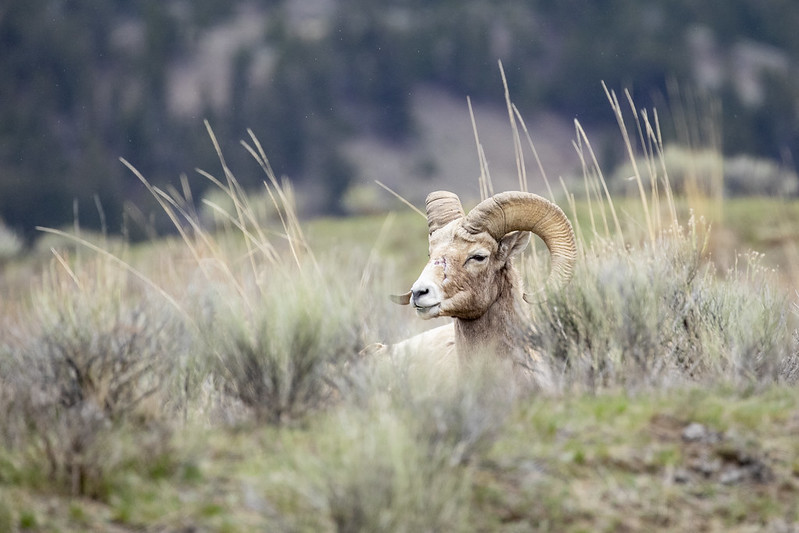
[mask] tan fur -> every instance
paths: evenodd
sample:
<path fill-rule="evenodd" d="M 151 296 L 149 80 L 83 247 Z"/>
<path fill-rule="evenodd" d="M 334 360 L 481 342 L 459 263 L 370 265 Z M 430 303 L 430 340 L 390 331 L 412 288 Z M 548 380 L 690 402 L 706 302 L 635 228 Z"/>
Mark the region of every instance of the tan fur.
<path fill-rule="evenodd" d="M 529 234 L 511 233 L 499 243 L 486 233 L 473 235 L 462 229 L 456 220 L 430 235 L 430 260 L 423 271 L 423 276 L 440 287 L 441 305 L 436 317 L 452 317 L 452 323 L 428 331 L 375 352 L 384 355 L 414 354 L 428 359 L 433 368 L 447 368 L 454 371 L 489 357 L 514 363 L 516 382 L 533 383 L 549 388 L 548 374 L 524 347 L 520 340 L 529 326 L 530 317 L 523 302 L 520 277 L 512 262 L 513 256 L 521 252 L 529 241 Z M 484 256 L 485 260 L 477 261 L 473 256 Z M 434 318 L 421 313 L 422 318 Z"/>
<path fill-rule="evenodd" d="M 465 217 L 455 194 L 440 191 L 429 195 L 427 203 L 430 259 L 409 293 L 393 299 L 400 304 L 412 303 L 421 318 L 452 317 L 452 327 L 440 327 L 384 349 L 388 353 L 418 350 L 460 368 L 484 362 L 489 358 L 513 367 L 516 383 L 535 384 L 544 388 L 551 387 L 551 376 L 542 359 L 525 347 L 524 339 L 530 328 L 529 311 L 524 303 L 521 279 L 513 263 L 513 258 L 521 253 L 529 243 L 530 232 L 517 229 L 531 229 L 541 236 L 553 254 L 553 274 L 558 281 L 568 281 L 577 251 L 571 226 L 560 209 L 544 199 L 528 193 L 503 193 L 483 202 L 469 215 Z"/>

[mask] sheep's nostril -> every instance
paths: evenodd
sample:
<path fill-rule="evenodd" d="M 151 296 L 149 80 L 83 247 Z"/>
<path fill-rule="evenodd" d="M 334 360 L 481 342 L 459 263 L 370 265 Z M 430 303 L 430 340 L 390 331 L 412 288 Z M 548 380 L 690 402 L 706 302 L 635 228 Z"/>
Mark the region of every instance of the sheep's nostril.
<path fill-rule="evenodd" d="M 412 296 L 411 301 L 412 305 L 418 309 L 428 308 L 439 304 L 437 287 L 435 285 L 427 280 L 419 279 L 411 288 Z"/>

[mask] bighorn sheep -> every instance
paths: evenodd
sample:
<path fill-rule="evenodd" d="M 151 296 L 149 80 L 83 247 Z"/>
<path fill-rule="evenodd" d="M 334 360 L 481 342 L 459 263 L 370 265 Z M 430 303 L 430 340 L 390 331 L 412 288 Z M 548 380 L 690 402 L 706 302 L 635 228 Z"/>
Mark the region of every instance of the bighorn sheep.
<path fill-rule="evenodd" d="M 521 278 L 511 260 L 529 244 L 531 231 L 543 239 L 550 252 L 550 273 L 548 283 L 565 284 L 571 277 L 577 253 L 572 226 L 562 210 L 555 204 L 535 194 L 520 192 L 503 192 L 483 201 L 466 215 L 456 194 L 438 190 L 427 197 L 426 204 L 429 235 L 429 261 L 408 293 L 391 297 L 395 302 L 404 305 L 412 304 L 418 316 L 424 319 L 447 316 L 454 318 L 452 323 L 429 331 L 390 347 L 391 351 L 424 349 L 428 353 L 436 349 L 442 359 L 454 358 L 461 366 L 488 353 L 520 365 L 525 369 L 516 374 L 531 376 L 538 382 L 547 381 L 546 372 L 525 347 L 522 338 L 531 327 L 524 301 L 530 302 L 531 298 L 522 292 Z"/>

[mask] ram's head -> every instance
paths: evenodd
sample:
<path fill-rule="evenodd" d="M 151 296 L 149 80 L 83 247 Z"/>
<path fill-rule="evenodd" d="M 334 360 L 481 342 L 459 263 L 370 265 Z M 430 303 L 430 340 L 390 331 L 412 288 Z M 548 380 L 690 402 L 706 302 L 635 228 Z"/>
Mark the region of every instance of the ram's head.
<path fill-rule="evenodd" d="M 500 193 L 479 204 L 466 216 L 457 195 L 443 190 L 429 194 L 426 202 L 429 236 L 429 248 L 430 260 L 408 294 L 394 297 L 395 302 L 406 305 L 413 304 L 419 316 L 426 319 L 441 316 L 470 320 L 481 317 L 504 291 L 513 291 L 512 258 L 526 248 L 532 232 L 542 238 L 550 251 L 551 263 L 549 280 L 563 284 L 571 277 L 576 255 L 576 248 L 572 226 L 560 208 L 551 202 L 535 194 L 519 192 Z"/>

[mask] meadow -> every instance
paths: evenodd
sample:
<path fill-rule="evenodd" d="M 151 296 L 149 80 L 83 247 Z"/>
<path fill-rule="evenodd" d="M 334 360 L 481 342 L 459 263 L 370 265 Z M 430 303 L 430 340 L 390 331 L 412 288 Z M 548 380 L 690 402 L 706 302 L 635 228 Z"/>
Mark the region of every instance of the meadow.
<path fill-rule="evenodd" d="M 586 164 L 580 191 L 546 185 L 576 226 L 580 255 L 573 281 L 531 306 L 532 344 L 556 371 L 554 391 L 511 389 L 489 366 L 446 388 L 418 357 L 375 359 L 359 353 L 370 342 L 399 340 L 427 326 L 386 296 L 408 288 L 426 261 L 426 222 L 408 207 L 386 215 L 303 221 L 296 216 L 291 185 L 276 178 L 255 136 L 242 143 L 264 170 L 264 192 L 243 192 L 220 151 L 220 170 L 202 172 L 221 193 L 216 201 L 193 199 L 190 189 L 160 190 L 139 177 L 174 223 L 177 234 L 137 246 L 107 236 L 42 228 L 47 253 L 6 263 L 4 287 L 10 295 L 0 305 L 0 531 L 792 531 L 799 527 L 799 404 L 795 258 L 790 231 L 799 212 L 796 202 L 763 198 L 728 200 L 700 187 L 680 190 L 669 183 L 656 123 L 638 115 L 638 141 L 622 127 L 633 162 L 640 155 L 650 164 L 634 171 L 634 195 L 611 194 L 586 138 L 577 144 Z M 539 243 L 524 259 L 527 287 L 538 287 L 547 270 L 546 251 Z M 516 119 L 521 188 L 527 186 L 523 127 Z M 484 170 L 480 189 L 490 192 L 490 178 Z"/>

